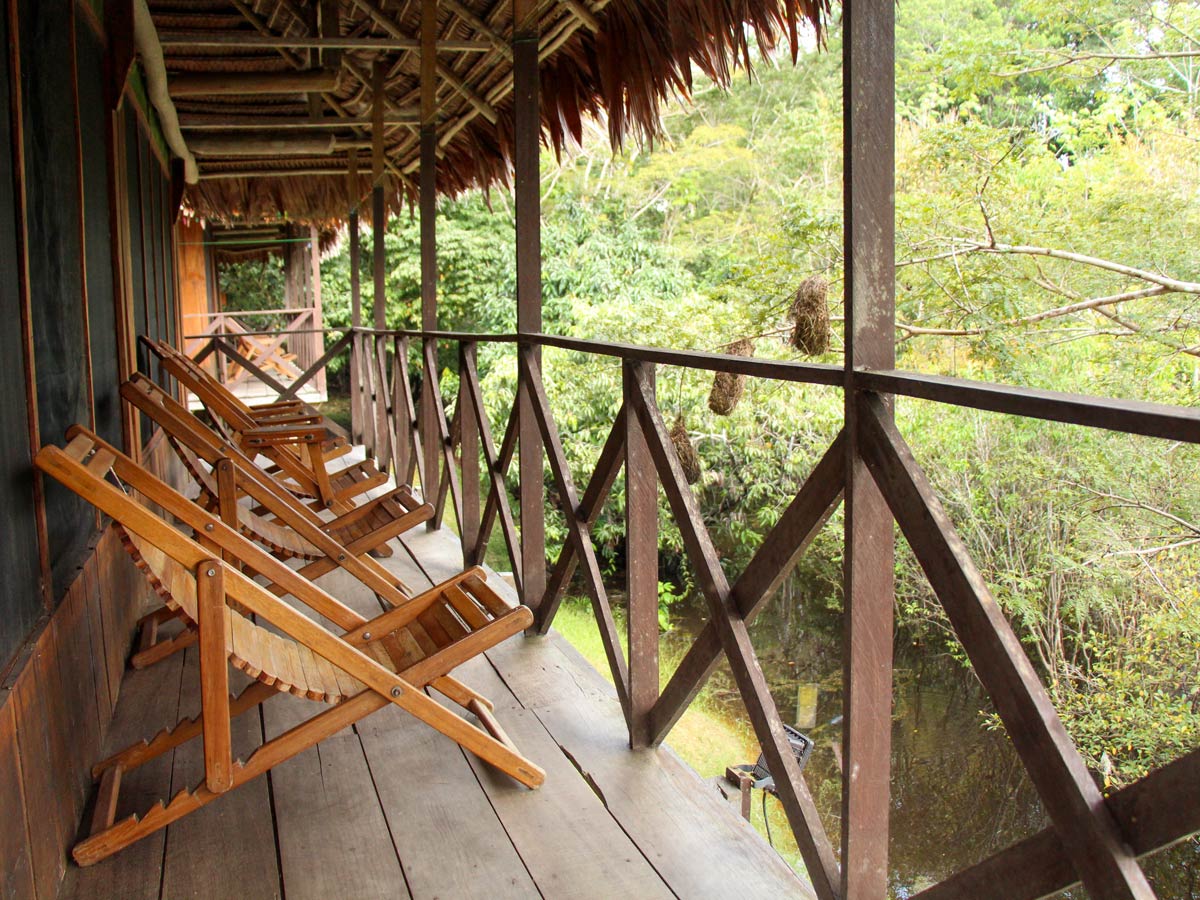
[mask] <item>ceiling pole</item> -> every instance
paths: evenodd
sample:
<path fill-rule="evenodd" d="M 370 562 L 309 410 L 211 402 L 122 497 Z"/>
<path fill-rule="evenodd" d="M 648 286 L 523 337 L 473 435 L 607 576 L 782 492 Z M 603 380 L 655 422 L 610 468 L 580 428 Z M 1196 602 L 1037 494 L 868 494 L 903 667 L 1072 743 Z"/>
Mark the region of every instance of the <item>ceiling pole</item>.
<path fill-rule="evenodd" d="M 374 305 L 374 327 L 381 330 L 386 327 L 385 273 L 386 269 L 385 250 L 385 237 L 387 218 L 383 184 L 385 155 L 383 117 L 385 105 L 385 66 L 382 60 L 375 60 L 371 74 L 372 96 L 372 139 L 373 147 L 372 170 L 372 219 L 373 241 Z"/>
<path fill-rule="evenodd" d="M 420 85 L 421 107 L 419 193 L 420 221 L 421 297 L 421 329 L 426 332 L 437 330 L 437 284 L 438 270 L 436 240 L 436 180 L 437 152 L 436 117 L 437 65 L 437 0 L 423 0 L 421 13 Z M 431 498 L 440 482 L 437 476 L 441 442 L 439 438 L 437 410 L 438 399 L 433 396 L 437 373 L 429 370 L 431 363 L 437 365 L 437 348 L 435 339 L 424 337 L 423 342 L 423 373 L 420 408 L 420 430 L 425 472 L 430 484 L 422 489 L 426 498 Z M 438 524 L 434 518 L 425 523 L 432 529 Z"/>
<path fill-rule="evenodd" d="M 362 328 L 360 268 L 361 253 L 358 211 L 361 189 L 359 184 L 357 150 L 350 149 L 348 159 L 349 170 L 348 183 L 348 196 L 350 203 L 348 222 L 351 304 L 351 324 L 354 329 Z M 360 367 L 361 363 L 361 336 L 356 334 L 352 339 L 350 368 L 351 432 L 352 444 L 363 444 L 363 419 L 361 401 Z"/>
<path fill-rule="evenodd" d="M 894 220 L 894 3 L 848 0 L 844 7 L 844 48 L 843 53 L 845 277 L 845 409 L 848 459 L 845 504 L 844 751 L 842 817 L 842 900 L 864 900 L 886 896 L 888 880 L 888 837 L 893 653 L 894 543 L 893 517 L 864 463 L 858 447 L 856 422 L 859 399 L 854 374 L 858 368 L 892 369 L 895 361 Z"/>
<path fill-rule="evenodd" d="M 517 329 L 520 334 L 539 333 L 542 327 L 542 311 L 539 160 L 540 130 L 537 0 L 513 0 L 514 160 L 516 233 Z M 527 385 L 523 378 L 518 388 L 519 496 L 522 568 L 522 602 L 536 610 L 542 599 L 546 583 L 545 560 L 545 530 L 543 500 L 543 447 Z M 540 348 L 533 345 L 530 349 L 540 368 Z"/>

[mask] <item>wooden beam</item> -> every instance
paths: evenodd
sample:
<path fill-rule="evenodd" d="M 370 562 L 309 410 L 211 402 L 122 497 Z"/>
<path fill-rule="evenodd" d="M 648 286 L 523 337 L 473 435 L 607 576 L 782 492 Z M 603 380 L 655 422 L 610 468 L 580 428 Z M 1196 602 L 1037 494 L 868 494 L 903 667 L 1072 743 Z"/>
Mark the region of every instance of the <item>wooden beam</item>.
<path fill-rule="evenodd" d="M 112 0 L 103 5 L 107 46 L 104 56 L 105 100 L 109 111 L 116 110 L 120 103 L 136 54 L 134 42 L 134 13 L 132 0 Z"/>
<path fill-rule="evenodd" d="M 630 391 L 633 403 L 627 414 L 640 418 L 648 445 L 698 583 L 704 595 L 722 647 L 770 771 L 774 774 L 779 798 L 785 810 L 809 874 L 809 878 L 820 900 L 833 900 L 837 897 L 838 865 L 790 745 L 750 639 L 745 622 L 732 604 L 730 588 L 711 538 L 704 525 L 699 506 L 685 478 L 643 370 L 632 370 L 637 391 Z"/>
<path fill-rule="evenodd" d="M 382 120 L 385 109 L 385 83 L 386 69 L 383 60 L 375 60 L 371 71 L 372 132 L 373 145 L 372 164 L 372 227 L 373 231 L 374 325 L 376 329 L 384 329 L 386 325 L 386 258 L 385 245 L 386 223 L 386 206 L 382 183 L 385 161 Z"/>
<path fill-rule="evenodd" d="M 1144 856 L 1171 845 L 1200 830 L 1200 749 L 1194 751 L 1106 797 L 1105 803 L 1134 853 Z M 1051 826 L 916 895 L 913 900 L 1034 900 L 1056 894 L 1077 884 L 1078 876 L 1069 860 L 1057 831 Z"/>
<path fill-rule="evenodd" d="M 562 498 L 562 508 L 568 531 L 568 540 L 574 546 L 577 557 L 583 561 L 586 588 L 590 597 L 619 701 L 627 722 L 632 723 L 628 689 L 629 671 L 623 656 L 617 629 L 591 538 L 589 526 L 578 515 L 578 496 L 546 394 L 538 362 L 532 348 L 525 346 L 518 350 L 522 389 L 528 392 L 538 427 L 545 444 L 552 473 Z"/>
<path fill-rule="evenodd" d="M 860 390 L 892 393 L 952 405 L 1191 443 L 1200 443 L 1200 409 L 1158 403 L 1074 394 L 912 372 L 890 371 L 859 371 L 854 381 Z"/>
<path fill-rule="evenodd" d="M 876 395 L 863 395 L 858 420 L 859 444 L 864 460 L 930 582 L 1029 775 L 1064 846 L 1091 897 L 1101 900 L 1149 899 L 1153 893 L 1076 747 L 1069 737 L 1033 667 L 930 484 Z"/>
<path fill-rule="evenodd" d="M 739 614 L 750 624 L 823 527 L 840 502 L 845 480 L 845 436 L 839 433 L 731 588 L 731 596 Z M 651 717 L 651 735 L 654 743 L 660 743 L 692 702 L 719 662 L 721 647 L 716 627 L 710 622 L 703 627 L 664 689 Z"/>
<path fill-rule="evenodd" d="M 516 230 L 517 330 L 521 333 L 541 332 L 542 316 L 540 205 L 540 127 L 537 12 L 537 0 L 512 0 L 514 28 L 513 49 L 515 90 L 514 99 L 514 183 Z M 524 603 L 535 606 L 543 597 L 546 581 L 543 450 L 530 392 L 518 389 L 517 405 L 520 456 L 519 461 L 520 510 Z M 540 348 L 535 348 L 533 358 L 540 369 Z"/>
<path fill-rule="evenodd" d="M 591 10 L 583 0 L 560 0 L 561 3 L 570 10 L 573 15 L 590 31 L 596 34 L 600 29 L 600 24 L 596 17 Z"/>
<path fill-rule="evenodd" d="M 338 166 L 318 166 L 295 169 L 290 168 L 286 169 L 259 166 L 254 168 L 234 169 L 216 171 L 200 172 L 200 181 L 248 178 L 308 178 L 316 176 L 346 176 L 348 169 Z"/>
<path fill-rule="evenodd" d="M 342 37 L 341 32 L 339 10 L 339 0 L 319 0 L 318 10 L 319 18 L 318 30 L 323 41 L 334 42 L 340 41 Z M 325 69 L 337 70 L 341 67 L 342 53 L 343 48 L 326 44 L 316 48 L 319 52 L 319 59 L 321 67 Z"/>
<path fill-rule="evenodd" d="M 305 70 L 293 72 L 263 73 L 202 73 L 176 74 L 169 77 L 167 86 L 172 97 L 194 97 L 236 95 L 306 94 L 313 92 L 333 92 L 337 86 L 337 72 L 320 70 Z"/>
<path fill-rule="evenodd" d="M 234 135 L 216 134 L 195 135 L 188 140 L 189 149 L 197 155 L 220 156 L 273 157 L 280 156 L 324 156 L 334 153 L 338 145 L 333 135 L 273 135 L 269 133 L 247 133 Z"/>
<path fill-rule="evenodd" d="M 847 443 L 845 509 L 843 691 L 842 894 L 845 900 L 873 900 L 886 895 L 888 882 L 893 644 L 894 544 L 892 516 L 860 457 L 854 425 L 857 409 L 853 380 L 855 366 L 891 367 L 894 360 L 894 4 L 854 2 L 844 9 L 843 106 L 846 139 L 844 193 L 845 323 L 844 394 Z"/>
<path fill-rule="evenodd" d="M 470 26 L 472 30 L 484 35 L 491 47 L 504 58 L 511 61 L 513 57 L 512 49 L 508 45 L 504 38 L 496 32 L 470 9 L 457 0 L 443 0 L 443 5 Z"/>
<path fill-rule="evenodd" d="M 405 37 L 371 37 L 245 34 L 237 32 L 160 31 L 160 41 L 163 47 L 262 49 L 372 50 L 382 53 L 419 50 L 421 45 L 419 38 Z M 442 39 L 436 42 L 437 53 L 458 52 L 475 53 L 490 52 L 496 48 L 491 41 Z"/>
<path fill-rule="evenodd" d="M 615 416 L 613 425 L 599 455 L 592 475 L 577 508 L 577 518 L 590 529 L 596 522 L 624 461 L 624 445 L 626 408 L 623 404 Z M 538 634 L 547 634 L 578 564 L 575 543 L 568 541 L 564 545 L 550 576 L 544 597 L 539 606 L 536 627 Z"/>
<path fill-rule="evenodd" d="M 451 68 L 435 61 L 437 74 L 475 108 L 477 112 L 494 124 L 500 120 L 494 108 Z M 407 36 L 394 20 L 383 11 L 379 4 L 370 0 L 352 0 L 356 5 L 367 13 L 372 20 L 395 38 L 406 38 Z"/>
<path fill-rule="evenodd" d="M 304 117 L 259 115 L 228 115 L 193 113 L 179 115 L 181 128 L 187 131 L 214 131 L 305 130 L 356 128 L 369 128 L 375 123 L 372 116 L 341 117 L 335 116 L 326 116 L 318 118 Z M 419 108 L 415 107 L 399 112 L 385 112 L 382 125 L 388 126 L 417 124 L 421 118 Z"/>
<path fill-rule="evenodd" d="M 459 391 L 456 409 L 460 432 L 460 459 L 462 498 L 462 518 L 458 524 L 465 568 L 483 563 L 476 549 L 480 527 L 480 468 L 479 464 L 480 430 L 472 394 L 466 373 L 475 367 L 476 343 L 463 341 L 459 346 Z"/>
<path fill-rule="evenodd" d="M 437 329 L 437 292 L 438 270 L 436 238 L 437 161 L 436 146 L 436 99 L 438 72 L 435 43 L 437 36 L 437 0 L 421 0 L 420 94 L 421 106 L 419 196 L 420 216 L 421 323 L 423 332 Z M 420 429 L 425 457 L 425 471 L 431 479 L 429 485 L 422 485 L 423 494 L 428 502 L 432 486 L 437 479 L 440 441 L 438 437 L 438 413 L 441 401 L 433 392 L 437 381 L 437 372 L 429 369 L 437 364 L 436 341 L 428 338 L 423 341 L 424 372 L 420 410 Z M 426 523 L 430 529 L 435 528 L 435 520 Z"/>
<path fill-rule="evenodd" d="M 627 643 L 629 662 L 629 733 L 631 750 L 652 746 L 651 714 L 659 697 L 660 681 L 658 634 L 658 481 L 640 417 L 628 414 L 625 418 L 625 435 L 626 533 Z M 653 364 L 626 362 L 623 366 L 623 402 L 628 410 L 633 404 L 632 391 L 637 390 L 639 381 L 653 392 L 655 383 L 655 370 Z"/>
<path fill-rule="evenodd" d="M 218 559 L 204 559 L 195 566 L 196 598 L 198 610 L 199 659 L 202 711 L 205 784 L 212 793 L 224 793 L 233 786 L 233 767 L 228 675 L 227 642 L 229 615 L 224 584 L 224 567 Z"/>

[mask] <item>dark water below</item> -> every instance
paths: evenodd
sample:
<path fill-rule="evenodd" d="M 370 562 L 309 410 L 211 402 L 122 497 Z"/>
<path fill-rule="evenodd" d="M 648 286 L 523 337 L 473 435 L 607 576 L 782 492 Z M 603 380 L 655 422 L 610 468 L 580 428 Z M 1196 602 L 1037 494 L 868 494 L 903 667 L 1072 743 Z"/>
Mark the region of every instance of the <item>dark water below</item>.
<path fill-rule="evenodd" d="M 904 898 L 1040 830 L 1048 824 L 1036 793 L 1005 733 L 987 728 L 988 701 L 972 675 L 957 660 L 902 641 L 896 649 L 892 741 L 892 803 L 890 821 L 890 881 L 893 897 Z M 783 719 L 813 737 L 816 747 L 804 773 L 830 837 L 837 846 L 840 824 L 841 664 L 839 622 L 824 612 L 806 616 L 797 609 L 779 611 L 774 602 L 751 627 L 754 643 Z M 1200 900 L 1200 841 L 1193 839 L 1162 853 L 1144 863 L 1161 900 Z M 714 692 L 728 718 L 749 732 L 750 726 L 725 666 L 714 677 Z M 673 630 L 664 636 L 665 649 L 686 650 L 703 620 L 697 613 L 673 616 Z M 1078 888 L 1062 896 L 1078 900 L 1087 894 Z M 814 717 L 813 688 L 817 691 Z"/>

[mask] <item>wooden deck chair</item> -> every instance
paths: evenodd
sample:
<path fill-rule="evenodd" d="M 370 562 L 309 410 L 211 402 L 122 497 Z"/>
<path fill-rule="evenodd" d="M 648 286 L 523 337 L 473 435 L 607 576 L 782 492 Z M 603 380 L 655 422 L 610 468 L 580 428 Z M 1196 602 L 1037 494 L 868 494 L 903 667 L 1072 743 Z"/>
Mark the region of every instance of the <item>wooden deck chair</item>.
<path fill-rule="evenodd" d="M 200 489 L 199 503 L 250 538 L 268 547 L 277 558 L 307 560 L 299 572 L 312 580 L 340 566 L 393 606 L 407 601 L 406 586 L 368 555 L 385 546 L 388 541 L 431 519 L 435 511 L 430 504 L 417 502 L 406 485 L 367 501 L 349 513 L 325 521 L 254 464 L 250 458 L 205 425 L 161 387 L 144 375 L 137 374 L 121 386 L 121 396 L 163 429 L 166 438 Z M 158 642 L 157 628 L 172 617 L 170 611 L 158 610 L 140 620 L 137 650 L 130 660 L 135 669 L 150 665 L 195 642 L 195 629 L 187 629 L 175 636 Z M 247 496 L 265 515 L 238 501 Z"/>
<path fill-rule="evenodd" d="M 330 460 L 349 449 L 343 440 L 331 437 L 320 416 L 286 414 L 256 417 L 246 405 L 187 356 L 164 342 L 146 340 L 142 342 L 157 355 L 164 369 L 200 399 L 217 424 L 223 423 L 226 435 L 248 454 L 266 456 L 278 469 L 277 475 L 299 496 L 316 499 L 324 506 L 339 512 L 350 512 L 352 499 L 388 481 L 369 459 L 334 470 L 329 467 Z"/>
<path fill-rule="evenodd" d="M 373 712 L 394 703 L 531 789 L 542 784 L 545 772 L 521 754 L 494 718 L 489 701 L 447 675 L 457 666 L 532 624 L 529 608 L 510 605 L 488 586 L 483 569 L 474 568 L 368 621 L 258 547 L 220 519 L 202 509 L 78 425 L 69 431 L 67 447 L 43 446 L 35 460 L 37 466 L 112 518 L 133 558 L 163 598 L 198 627 L 201 714 L 100 761 L 92 770 L 100 785 L 90 835 L 72 848 L 79 865 L 91 865 L 216 799 Z M 137 815 L 114 821 L 122 774 L 198 736 L 203 739 L 204 781 Z M 230 720 L 282 691 L 332 705 L 258 748 L 243 761 L 232 757 Z M 236 561 L 283 588 L 343 632 L 340 636 L 271 592 L 239 569 Z M 198 522 L 203 544 L 185 535 L 121 488 L 126 487 L 185 523 Z M 474 714 L 481 728 L 426 695 L 428 685 Z M 235 698 L 229 695 L 230 663 L 256 680 Z M 256 616 L 255 622 L 237 610 L 240 606 Z"/>

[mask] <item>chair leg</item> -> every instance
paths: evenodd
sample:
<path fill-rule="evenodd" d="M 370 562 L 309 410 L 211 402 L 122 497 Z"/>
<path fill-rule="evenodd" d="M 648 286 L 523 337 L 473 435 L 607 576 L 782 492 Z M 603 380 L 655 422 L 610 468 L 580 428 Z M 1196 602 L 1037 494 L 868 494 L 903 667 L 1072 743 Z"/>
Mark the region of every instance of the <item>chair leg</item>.
<path fill-rule="evenodd" d="M 182 719 L 175 726 L 163 729 L 148 740 L 144 739 L 108 757 L 95 765 L 92 770 L 93 778 L 101 778 L 107 769 L 119 767 L 127 772 L 189 741 L 203 733 L 203 714 L 194 717 Z M 234 717 L 258 706 L 266 700 L 280 693 L 274 688 L 255 681 L 229 703 L 229 716 Z"/>
<path fill-rule="evenodd" d="M 196 639 L 196 630 L 189 625 L 173 637 L 159 640 L 157 636 L 158 625 L 179 615 L 165 607 L 143 618 L 139 623 L 138 650 L 130 657 L 130 666 L 137 670 L 144 669 L 161 661 L 195 643 Z"/>

